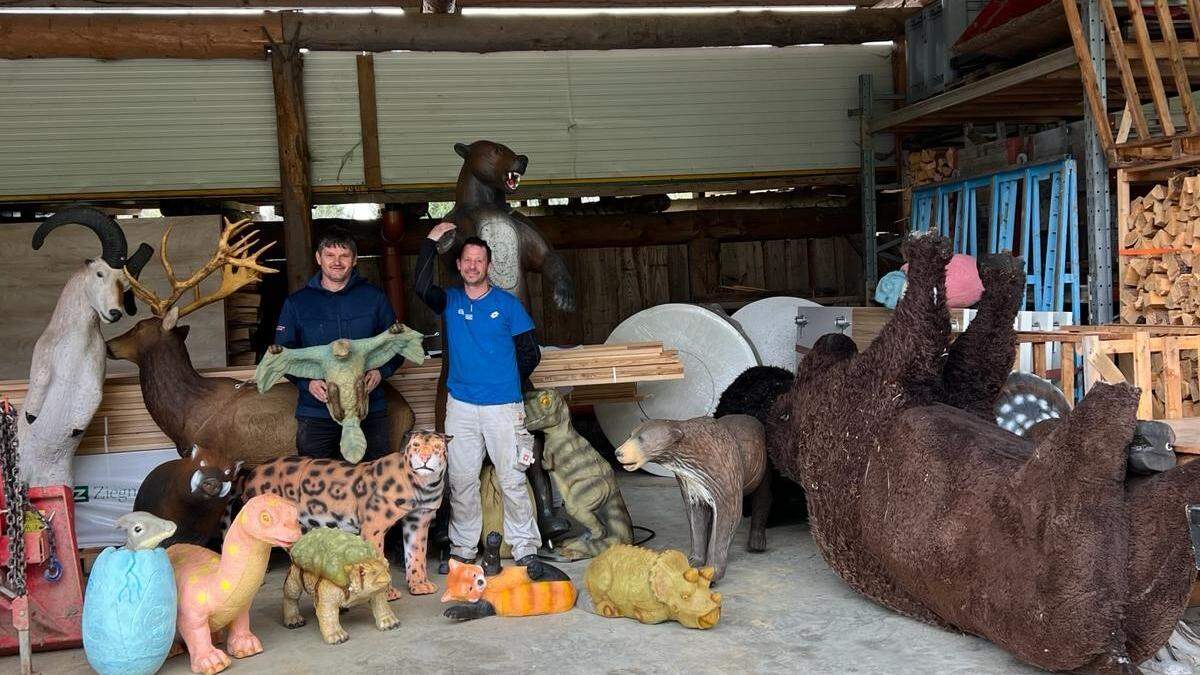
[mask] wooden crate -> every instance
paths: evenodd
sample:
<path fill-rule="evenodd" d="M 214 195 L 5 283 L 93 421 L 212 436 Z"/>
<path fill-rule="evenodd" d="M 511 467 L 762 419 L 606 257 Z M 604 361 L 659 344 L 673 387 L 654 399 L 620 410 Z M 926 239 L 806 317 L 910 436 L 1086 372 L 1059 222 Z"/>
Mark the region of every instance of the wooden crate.
<path fill-rule="evenodd" d="M 1200 415 L 1200 368 L 1196 364 L 1200 359 L 1200 328 L 1171 326 L 1135 326 L 1115 325 L 1071 327 L 1049 332 L 1018 332 L 1018 342 L 1032 344 L 1058 343 L 1063 351 L 1062 368 L 1058 371 L 1049 370 L 1044 362 L 1035 357 L 1034 373 L 1056 382 L 1070 401 L 1074 399 L 1077 355 L 1083 368 L 1084 391 L 1103 379 L 1124 379 L 1141 389 L 1138 412 L 1139 419 L 1178 419 Z"/>

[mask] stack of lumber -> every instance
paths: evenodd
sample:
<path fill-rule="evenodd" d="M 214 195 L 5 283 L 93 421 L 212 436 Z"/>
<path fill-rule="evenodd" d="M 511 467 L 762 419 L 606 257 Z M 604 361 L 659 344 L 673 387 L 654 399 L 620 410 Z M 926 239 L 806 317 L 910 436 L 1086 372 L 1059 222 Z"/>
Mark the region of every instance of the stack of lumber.
<path fill-rule="evenodd" d="M 531 378 L 536 387 L 575 387 L 571 394 L 574 404 L 576 397 L 587 403 L 627 400 L 637 395 L 633 383 L 654 380 L 683 379 L 683 366 L 675 350 L 664 350 L 659 341 L 606 345 L 591 345 L 561 350 L 547 349 Z M 96 454 L 172 447 L 172 443 L 155 424 L 144 405 L 139 381 L 136 377 L 114 376 L 106 380 L 101 405 L 84 435 L 77 454 Z M 440 359 L 432 358 L 419 366 L 408 364 L 396 371 L 388 381 L 404 395 L 414 410 L 418 428 L 433 428 L 437 381 L 441 366 Z M 24 399 L 28 384 L 26 380 L 0 381 L 0 394 L 19 409 Z M 241 367 L 203 371 L 206 377 L 229 377 L 239 380 L 253 380 L 254 368 Z"/>
<path fill-rule="evenodd" d="M 642 381 L 682 379 L 684 375 L 683 366 L 675 350 L 664 350 L 660 342 L 644 342 L 606 345 L 589 345 L 566 349 L 543 349 L 541 362 L 531 377 L 532 384 L 537 388 L 574 387 L 571 393 L 571 404 L 588 404 L 629 400 L 637 392 L 617 387 Z M 433 427 L 436 386 L 441 366 L 441 359 L 430 359 L 420 366 L 406 364 L 388 379 L 405 397 L 413 409 L 418 427 Z M 594 386 L 602 388 L 591 393 L 586 390 Z"/>
<path fill-rule="evenodd" d="M 1132 200 L 1125 228 L 1121 234 L 1121 320 L 1125 323 L 1143 323 L 1153 325 L 1179 325 L 1190 326 L 1200 324 L 1200 277 L 1194 271 L 1200 239 L 1200 176 L 1175 176 L 1166 183 L 1157 185 L 1145 195 Z"/>
<path fill-rule="evenodd" d="M 934 148 L 908 152 L 906 170 L 908 186 L 916 186 L 943 181 L 951 177 L 956 167 L 956 148 Z"/>
<path fill-rule="evenodd" d="M 226 328 L 227 332 L 227 363 L 233 366 L 255 365 L 255 358 L 251 338 L 259 323 L 259 309 L 261 298 L 257 283 L 242 288 L 225 299 Z"/>

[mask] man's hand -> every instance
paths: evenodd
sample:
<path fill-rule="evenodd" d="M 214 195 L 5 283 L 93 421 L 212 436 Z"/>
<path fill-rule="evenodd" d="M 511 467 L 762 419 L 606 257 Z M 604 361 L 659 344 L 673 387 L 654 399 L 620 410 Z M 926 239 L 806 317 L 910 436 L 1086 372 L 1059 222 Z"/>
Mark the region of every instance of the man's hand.
<path fill-rule="evenodd" d="M 309 393 L 322 403 L 327 403 L 327 386 L 325 380 L 317 379 L 309 380 L 308 389 Z"/>
<path fill-rule="evenodd" d="M 439 223 L 432 228 L 426 237 L 434 241 L 438 241 L 448 232 L 456 229 L 456 225 L 452 222 L 444 221 Z"/>
<path fill-rule="evenodd" d="M 381 383 L 382 379 L 380 371 L 376 369 L 366 371 L 364 375 L 364 382 L 366 390 L 368 393 L 372 391 Z"/>

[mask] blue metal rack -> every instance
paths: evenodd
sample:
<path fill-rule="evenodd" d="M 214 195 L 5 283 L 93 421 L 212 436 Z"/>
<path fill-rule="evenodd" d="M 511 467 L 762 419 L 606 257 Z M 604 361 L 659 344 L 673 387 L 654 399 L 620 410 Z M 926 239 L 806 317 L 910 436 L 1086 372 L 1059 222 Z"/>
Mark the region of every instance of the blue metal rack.
<path fill-rule="evenodd" d="M 1076 325 L 1080 324 L 1080 284 L 1077 171 L 1074 159 L 1068 158 L 956 181 L 914 189 L 912 201 L 911 231 L 926 231 L 935 225 L 941 235 L 953 238 L 955 252 L 976 256 L 982 242 L 978 228 L 979 199 L 990 197 L 990 221 L 986 234 L 987 253 L 1009 250 L 1023 256 L 1033 311 L 1065 311 L 1067 286 L 1070 286 L 1070 310 Z M 1041 197 L 1045 181 L 1051 194 L 1044 222 Z M 1020 229 L 1017 225 L 1018 206 L 1020 210 Z"/>

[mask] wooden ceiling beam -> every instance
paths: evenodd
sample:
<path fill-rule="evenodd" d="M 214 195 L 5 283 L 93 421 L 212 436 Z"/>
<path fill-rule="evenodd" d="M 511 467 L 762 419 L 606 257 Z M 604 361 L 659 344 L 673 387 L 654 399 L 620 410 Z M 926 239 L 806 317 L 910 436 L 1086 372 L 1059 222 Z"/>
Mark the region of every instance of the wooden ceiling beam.
<path fill-rule="evenodd" d="M 383 52 L 394 50 L 475 52 L 627 49 L 749 45 L 850 44 L 891 39 L 903 33 L 906 10 L 862 9 L 835 13 L 741 12 L 729 14 L 538 16 L 491 17 L 442 14 L 345 14 L 282 12 L 257 15 L 206 15 L 76 14 L 0 14 L 0 59 L 73 57 L 108 59 L 153 58 L 262 58 L 271 42 L 288 42 L 310 50 Z"/>
<path fill-rule="evenodd" d="M 115 8 L 168 9 L 277 9 L 300 8 L 385 8 L 418 9 L 422 8 L 423 0 L 294 0 L 287 2 L 276 0 L 10 0 L 0 0 L 0 7 L 26 8 L 104 9 Z M 662 7 L 671 8 L 688 7 L 770 6 L 775 7 L 800 6 L 870 6 L 876 3 L 870 0 L 711 0 L 707 1 L 689 0 L 458 0 L 457 8 L 558 9 L 593 9 Z"/>

